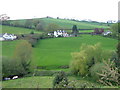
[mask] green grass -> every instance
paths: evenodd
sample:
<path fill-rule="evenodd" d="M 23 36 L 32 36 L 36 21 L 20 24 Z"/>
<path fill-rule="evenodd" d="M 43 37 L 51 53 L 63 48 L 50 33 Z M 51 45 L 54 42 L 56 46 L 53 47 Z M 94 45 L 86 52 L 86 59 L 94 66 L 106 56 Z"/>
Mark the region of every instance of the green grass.
<path fill-rule="evenodd" d="M 52 86 L 53 77 L 43 76 L 44 77 L 38 76 L 40 77 L 30 77 L 18 79 L 17 80 L 3 81 L 2 86 L 4 88 L 51 88 Z"/>
<path fill-rule="evenodd" d="M 27 77 L 14 80 L 4 81 L 2 83 L 2 87 L 5 88 L 52 88 L 53 86 L 53 82 L 54 76 L 36 76 L 34 77 Z M 94 87 L 95 88 L 119 88 L 116 86 L 111 86 L 113 87 L 108 86 L 104 86 L 95 82 L 89 81 L 85 79 L 81 78 L 79 78 L 79 79 L 73 76 L 69 76 L 68 79 L 71 84 L 73 80 L 75 86 L 77 87 L 75 88 L 82 88 L 83 85 L 86 84 L 87 88 L 92 88 L 93 85 Z"/>
<path fill-rule="evenodd" d="M 3 88 L 52 88 L 53 87 L 53 83 L 52 85 L 54 77 L 53 76 L 49 77 L 51 76 L 37 76 L 35 77 L 29 77 L 13 80 L 5 81 L 4 80 L 2 84 Z M 87 82 L 89 87 L 90 86 L 92 85 L 92 84 L 96 86 L 96 87 L 100 86 L 98 84 L 90 82 L 89 80 L 89 82 L 85 80 L 78 80 L 74 77 L 69 77 L 68 76 L 69 80 L 73 81 L 73 79 L 76 83 L 74 84 L 78 87 L 80 87 L 82 84 Z"/>
<path fill-rule="evenodd" d="M 33 31 L 35 32 L 33 33 L 41 33 L 41 32 L 33 30 L 33 29 L 30 29 L 18 27 L 6 26 L 2 25 L 2 28 L 0 28 L 0 32 L 5 33 L 18 34 L 29 34 Z"/>
<path fill-rule="evenodd" d="M 13 41 L 3 41 L 2 44 L 2 56 L 12 57 L 17 44 L 18 44 L 23 40 L 17 40 Z M 1 42 L 0 41 L 0 43 L 1 43 Z"/>
<path fill-rule="evenodd" d="M 77 25 L 78 28 L 83 29 L 87 29 L 100 28 L 110 28 L 108 26 L 102 25 L 97 25 L 93 23 L 82 22 L 70 21 L 71 20 L 58 19 L 44 18 L 42 19 L 40 20 L 42 20 L 46 23 L 49 24 L 50 23 L 54 23 L 58 24 L 61 28 L 70 28 L 71 29 L 73 25 Z"/>
<path fill-rule="evenodd" d="M 72 58 L 71 57 L 71 53 L 74 52 L 78 51 L 80 50 L 80 46 L 84 43 L 88 44 L 89 45 L 93 45 L 97 43 L 101 43 L 101 44 L 103 48 L 103 49 L 108 50 L 115 50 L 117 44 L 117 40 L 103 37 L 99 36 L 83 35 L 79 37 L 60 38 L 56 38 L 48 39 L 40 40 L 36 47 L 35 46 L 33 55 L 35 63 L 39 66 L 46 66 L 50 67 L 54 66 L 69 65 L 70 62 Z"/>
<path fill-rule="evenodd" d="M 46 26 L 50 23 L 54 23 L 57 24 L 62 28 L 64 28 L 71 29 L 73 25 L 78 25 L 76 26 L 80 29 L 88 29 L 101 28 L 108 28 L 110 27 L 105 24 L 96 23 L 90 22 L 82 22 L 84 21 L 78 22 L 69 20 L 61 19 L 47 18 L 36 18 L 36 19 L 44 21 L 44 22 Z M 20 23 L 18 24 L 24 25 L 24 24 L 26 20 L 24 19 L 20 20 L 14 20 L 10 23 L 17 21 Z"/>
<path fill-rule="evenodd" d="M 84 43 L 89 45 L 93 45 L 97 43 L 101 43 L 101 44 L 103 48 L 103 49 L 108 50 L 115 50 L 116 48 L 117 43 L 118 41 L 114 39 L 98 36 L 84 35 L 79 36 L 81 37 L 76 37 L 60 38 L 43 39 L 39 41 L 35 48 L 33 48 L 33 60 L 37 66 L 45 66 L 52 69 L 53 68 L 55 68 L 59 66 L 65 65 L 69 65 L 70 61 L 72 60 L 71 53 L 74 52 L 78 51 L 80 50 L 80 46 Z M 19 41 L 20 40 L 17 40 L 13 41 L 4 41 L 2 44 L 2 55 L 5 56 L 12 57 L 16 46 L 21 40 Z"/>

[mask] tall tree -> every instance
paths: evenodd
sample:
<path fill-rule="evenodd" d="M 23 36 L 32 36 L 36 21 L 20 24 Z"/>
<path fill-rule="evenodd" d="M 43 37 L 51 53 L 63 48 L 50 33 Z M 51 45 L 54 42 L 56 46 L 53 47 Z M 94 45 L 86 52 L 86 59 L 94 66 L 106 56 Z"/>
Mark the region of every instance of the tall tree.
<path fill-rule="evenodd" d="M 32 49 L 31 44 L 26 41 L 22 41 L 21 43 L 17 45 L 15 50 L 14 57 L 15 60 L 18 60 L 19 64 L 18 68 L 19 67 L 21 67 L 21 71 L 22 69 L 21 73 L 26 74 L 30 72 L 31 70 L 31 65 L 32 53 Z"/>
<path fill-rule="evenodd" d="M 37 19 L 33 19 L 33 23 L 35 30 L 36 28 L 36 27 L 39 23 L 40 21 Z"/>
<path fill-rule="evenodd" d="M 45 21 L 40 20 L 36 27 L 36 30 L 41 31 L 45 31 L 45 26 L 46 26 L 44 22 Z"/>
<path fill-rule="evenodd" d="M 25 25 L 23 25 L 27 28 L 32 28 L 32 19 L 28 19 L 25 21 Z"/>
<path fill-rule="evenodd" d="M 77 37 L 78 31 L 77 26 L 75 25 L 73 25 L 72 29 L 72 33 L 76 36 L 74 37 Z"/>

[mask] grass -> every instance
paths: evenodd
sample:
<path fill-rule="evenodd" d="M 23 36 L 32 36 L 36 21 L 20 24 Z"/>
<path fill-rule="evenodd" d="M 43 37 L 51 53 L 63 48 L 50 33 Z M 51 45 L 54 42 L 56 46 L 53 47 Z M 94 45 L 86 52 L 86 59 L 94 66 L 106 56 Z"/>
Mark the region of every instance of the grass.
<path fill-rule="evenodd" d="M 35 46 L 33 56 L 35 63 L 39 66 L 43 66 L 52 67 L 54 68 L 58 66 L 65 65 L 69 65 L 70 62 L 72 58 L 71 55 L 72 52 L 75 52 L 80 50 L 80 46 L 84 43 L 88 44 L 89 45 L 93 45 L 97 43 L 101 43 L 101 44 L 103 48 L 103 49 L 108 50 L 115 50 L 117 44 L 117 40 L 103 37 L 99 36 L 83 35 L 79 37 L 60 38 L 56 38 L 40 40 L 36 47 Z"/>
<path fill-rule="evenodd" d="M 47 25 L 51 23 L 54 23 L 59 25 L 61 27 L 59 28 L 64 28 L 71 29 L 73 25 L 78 25 L 76 26 L 80 29 L 88 29 L 101 28 L 108 28 L 110 27 L 106 25 L 108 24 L 104 24 L 89 22 L 82 22 L 84 21 L 78 22 L 69 20 L 61 19 L 47 18 L 37 18 L 35 19 L 42 20 L 45 24 L 46 25 Z M 20 22 L 18 23 L 22 25 L 24 24 L 26 20 L 24 19 L 20 19 L 22 20 L 12 20 L 12 22 L 11 23 L 16 21 Z"/>
<path fill-rule="evenodd" d="M 2 87 L 5 88 L 52 88 L 53 86 L 53 82 L 54 76 L 34 76 L 32 77 L 27 77 L 14 80 L 3 81 L 2 83 Z M 84 84 L 85 86 L 86 84 L 87 88 L 92 88 L 93 85 L 94 87 L 95 88 L 119 88 L 116 86 L 111 86 L 113 87 L 108 86 L 104 86 L 95 82 L 89 81 L 85 79 L 81 78 L 79 78 L 79 79 L 73 76 L 69 76 L 68 79 L 70 83 L 73 81 L 75 86 L 77 87 L 75 88 L 82 88 Z"/>
<path fill-rule="evenodd" d="M 33 30 L 35 29 L 30 29 L 18 27 L 6 26 L 2 25 L 2 28 L 0 28 L 0 32 L 5 33 L 18 34 L 29 34 L 33 31 L 35 33 L 42 33 L 38 31 Z"/>
<path fill-rule="evenodd" d="M 43 39 L 39 41 L 35 48 L 33 48 L 33 60 L 37 66 L 45 66 L 49 68 L 54 69 L 59 66 L 65 65 L 69 65 L 70 62 L 72 58 L 71 55 L 72 52 L 75 52 L 80 50 L 80 46 L 84 43 L 85 43 L 89 45 L 93 45 L 97 43 L 101 43 L 101 44 L 103 48 L 103 49 L 108 50 L 115 50 L 116 46 L 118 41 L 114 39 L 98 36 L 84 35 L 79 36 L 81 37 L 76 37 L 60 38 L 55 38 L 47 39 Z M 16 45 L 22 41 L 23 40 L 17 40 L 13 41 L 3 41 L 2 44 L 2 54 L 3 56 L 12 57 L 15 49 Z"/>
<path fill-rule="evenodd" d="M 29 77 L 13 80 L 5 81 L 4 80 L 2 84 L 3 88 L 29 88 L 27 87 L 32 88 L 52 88 L 53 86 L 52 82 L 53 83 L 54 76 L 37 76 L 35 77 Z M 79 80 L 78 80 L 74 77 L 68 77 L 69 80 L 77 82 L 75 84 L 77 87 L 78 89 L 83 83 L 87 83 L 89 85 L 87 86 L 95 85 L 97 87 L 101 86 L 99 84 L 93 83 L 89 81 L 89 82 L 86 80 L 81 80 L 83 79 Z"/>
<path fill-rule="evenodd" d="M 102 25 L 97 25 L 93 23 L 81 22 L 71 21 L 69 20 L 59 19 L 45 18 L 40 19 L 43 20 L 45 23 L 50 24 L 48 23 L 53 23 L 57 24 L 62 28 L 72 28 L 73 25 L 77 25 L 78 28 L 83 29 L 87 29 L 100 28 L 110 28 L 108 26 Z"/>
<path fill-rule="evenodd" d="M 53 77 L 45 76 L 42 77 L 40 76 L 36 77 L 30 77 L 18 79 L 17 80 L 3 81 L 2 86 L 4 88 L 51 88 L 52 86 Z"/>
<path fill-rule="evenodd" d="M 23 41 L 21 40 L 16 40 L 14 41 L 3 41 L 2 43 L 0 42 L 2 45 L 2 56 L 12 57 L 14 53 L 14 51 L 16 47 L 16 45 L 20 43 L 21 42 Z"/>

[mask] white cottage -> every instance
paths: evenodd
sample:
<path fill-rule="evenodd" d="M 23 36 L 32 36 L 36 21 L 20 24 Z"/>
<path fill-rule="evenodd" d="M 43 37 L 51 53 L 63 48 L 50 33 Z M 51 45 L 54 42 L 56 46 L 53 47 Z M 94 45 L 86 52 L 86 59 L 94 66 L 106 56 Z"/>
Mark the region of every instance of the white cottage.
<path fill-rule="evenodd" d="M 113 33 L 111 31 L 108 31 L 101 33 L 105 36 Z"/>
<path fill-rule="evenodd" d="M 4 33 L 6 34 L 1 34 L 0 37 L 0 41 L 9 40 L 13 40 L 17 38 L 18 37 L 13 34 Z"/>

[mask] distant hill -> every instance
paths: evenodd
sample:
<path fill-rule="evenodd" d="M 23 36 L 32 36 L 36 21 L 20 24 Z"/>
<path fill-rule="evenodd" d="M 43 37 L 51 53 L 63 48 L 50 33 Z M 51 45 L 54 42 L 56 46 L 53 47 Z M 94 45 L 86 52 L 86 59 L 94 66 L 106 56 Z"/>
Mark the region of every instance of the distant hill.
<path fill-rule="evenodd" d="M 91 22 L 83 21 L 70 20 L 64 19 L 47 18 L 35 18 L 36 20 L 40 20 L 44 22 L 46 25 L 46 26 L 51 23 L 53 23 L 58 24 L 61 28 L 66 29 L 71 29 L 73 25 L 77 25 L 78 29 L 88 29 L 101 28 L 108 28 L 110 27 L 106 24 L 108 23 Z M 13 23 L 17 21 L 17 23 L 22 24 L 20 25 L 24 25 L 27 19 L 23 19 L 19 20 L 12 20 L 11 23 Z"/>

